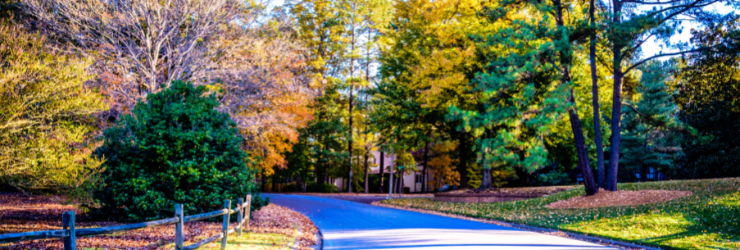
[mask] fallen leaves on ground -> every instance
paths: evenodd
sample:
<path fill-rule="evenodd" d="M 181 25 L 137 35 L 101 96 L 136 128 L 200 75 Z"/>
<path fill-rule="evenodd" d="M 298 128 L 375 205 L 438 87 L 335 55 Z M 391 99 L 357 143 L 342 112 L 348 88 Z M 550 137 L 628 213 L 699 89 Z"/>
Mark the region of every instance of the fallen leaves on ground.
<path fill-rule="evenodd" d="M 61 224 L 62 214 L 66 211 L 76 211 L 76 228 L 86 228 L 119 225 L 118 223 L 109 221 L 94 221 L 83 215 L 77 204 L 65 204 L 67 199 L 61 196 L 29 195 L 18 193 L 0 193 L 0 234 L 35 231 L 56 230 L 62 229 Z M 305 249 L 315 244 L 317 240 L 316 234 L 318 230 L 314 224 L 308 218 L 301 214 L 286 208 L 271 204 L 258 211 L 254 212 L 253 218 L 250 222 L 250 229 L 256 233 L 265 233 L 282 234 L 294 238 L 298 238 L 296 247 Z M 79 248 L 103 249 L 170 249 L 174 241 L 175 225 L 160 226 L 90 237 L 79 237 L 76 242 Z M 200 241 L 218 233 L 222 231 L 222 223 L 219 218 L 212 221 L 201 221 L 185 223 L 184 229 L 186 245 Z M 49 239 L 14 243 L 0 244 L 0 249 L 62 249 L 62 242 L 58 239 Z M 230 228 L 236 227 L 236 223 L 231 223 Z M 300 232 L 297 236 L 296 226 Z"/>
<path fill-rule="evenodd" d="M 582 208 L 608 207 L 611 206 L 625 206 L 647 204 L 668 201 L 688 196 L 692 194 L 692 191 L 661 190 L 615 191 L 609 191 L 602 189 L 596 194 L 589 196 L 577 196 L 566 200 L 562 200 L 546 205 L 545 207 L 553 209 Z"/>
<path fill-rule="evenodd" d="M 319 230 L 309 218 L 302 214 L 278 205 L 271 204 L 254 213 L 252 222 L 249 223 L 253 233 L 276 233 L 286 235 L 294 235 L 295 227 L 298 226 L 297 244 L 296 248 L 307 249 L 316 244 L 318 239 L 316 235 Z"/>

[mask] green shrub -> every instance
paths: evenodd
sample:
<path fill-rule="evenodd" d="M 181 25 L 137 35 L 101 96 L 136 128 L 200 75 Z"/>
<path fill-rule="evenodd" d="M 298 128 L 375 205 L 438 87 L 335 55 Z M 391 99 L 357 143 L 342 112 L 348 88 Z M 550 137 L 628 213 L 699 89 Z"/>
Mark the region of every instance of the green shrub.
<path fill-rule="evenodd" d="M 205 96 L 205 87 L 194 87 L 190 84 L 176 81 L 168 88 L 158 93 L 149 94 L 146 102 L 136 103 L 131 115 L 123 116 L 114 127 L 106 129 L 104 133 L 104 143 L 95 153 L 105 159 L 104 183 L 94 195 L 102 204 L 97 214 L 120 221 L 143 221 L 172 216 L 175 203 L 183 203 L 186 214 L 204 213 L 222 208 L 225 199 L 231 199 L 235 205 L 235 199 L 255 190 L 253 164 L 240 146 L 243 140 L 239 135 L 236 125 L 227 114 L 215 110 L 220 105 L 214 95 Z"/>
<path fill-rule="evenodd" d="M 542 186 L 565 185 L 569 183 L 570 179 L 567 173 L 556 171 L 547 173 L 539 174 L 535 180 L 533 185 Z"/>
<path fill-rule="evenodd" d="M 327 184 L 320 184 L 316 182 L 308 182 L 306 188 L 307 192 L 324 193 L 334 193 L 338 192 L 339 189 L 335 185 L 326 183 Z"/>
<path fill-rule="evenodd" d="M 250 204 L 250 211 L 253 212 L 259 210 L 264 207 L 268 205 L 270 201 L 269 197 L 264 197 L 266 198 L 261 197 L 258 193 L 253 196 L 251 201 Z M 251 212 L 250 215 L 252 214 Z"/>

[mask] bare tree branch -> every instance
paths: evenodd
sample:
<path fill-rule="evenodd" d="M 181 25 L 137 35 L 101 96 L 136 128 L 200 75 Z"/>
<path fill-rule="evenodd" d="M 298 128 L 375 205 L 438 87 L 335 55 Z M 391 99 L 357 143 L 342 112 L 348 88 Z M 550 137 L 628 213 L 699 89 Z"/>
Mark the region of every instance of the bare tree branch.
<path fill-rule="evenodd" d="M 628 72 L 637 67 L 651 60 L 662 57 L 680 55 L 697 52 L 709 50 L 718 47 L 720 44 L 708 47 L 704 47 L 691 50 L 675 52 L 673 53 L 665 53 L 652 56 L 644 59 L 634 64 L 622 72 L 624 74 L 628 73 Z"/>

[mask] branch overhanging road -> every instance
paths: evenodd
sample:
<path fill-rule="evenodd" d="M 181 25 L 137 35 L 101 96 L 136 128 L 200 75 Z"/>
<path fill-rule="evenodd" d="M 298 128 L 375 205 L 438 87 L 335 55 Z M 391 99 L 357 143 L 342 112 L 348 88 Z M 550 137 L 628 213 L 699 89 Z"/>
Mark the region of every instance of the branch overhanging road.
<path fill-rule="evenodd" d="M 323 245 L 324 249 L 487 249 L 514 249 L 518 250 L 529 249 L 547 250 L 562 249 L 615 249 L 591 243 L 485 223 L 370 205 L 349 201 L 313 196 L 270 194 L 265 194 L 272 203 L 289 208 L 302 213 L 309 217 L 321 231 L 324 239 Z"/>

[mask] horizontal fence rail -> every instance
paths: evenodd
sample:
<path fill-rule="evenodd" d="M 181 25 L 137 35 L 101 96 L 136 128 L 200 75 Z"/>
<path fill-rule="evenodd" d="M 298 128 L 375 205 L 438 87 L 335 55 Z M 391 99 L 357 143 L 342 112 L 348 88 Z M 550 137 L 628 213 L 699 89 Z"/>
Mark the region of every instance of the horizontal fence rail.
<path fill-rule="evenodd" d="M 185 250 L 195 249 L 202 246 L 216 241 L 221 240 L 221 249 L 225 249 L 227 243 L 228 235 L 235 233 L 240 237 L 244 228 L 249 229 L 251 194 L 246 196 L 246 203 L 243 198 L 239 198 L 236 210 L 231 209 L 231 200 L 225 200 L 223 209 L 205 213 L 186 216 L 184 216 L 183 204 L 175 204 L 175 217 L 152 221 L 121 225 L 93 228 L 75 229 L 75 215 L 74 211 L 70 211 L 64 212 L 62 219 L 62 230 L 37 231 L 5 234 L 0 234 L 0 243 L 8 243 L 28 241 L 44 239 L 53 239 L 58 238 L 62 239 L 65 250 L 72 250 L 76 249 L 76 238 L 80 236 L 89 236 L 106 234 L 123 231 L 127 231 L 150 227 L 175 224 L 175 248 Z M 223 224 L 222 231 L 215 235 L 201 241 L 188 246 L 184 246 L 184 223 L 202 220 L 219 216 L 223 216 Z M 228 229 L 230 215 L 237 212 L 237 223 L 234 229 Z"/>
<path fill-rule="evenodd" d="M 113 226 L 94 228 L 76 229 L 76 236 L 87 236 L 105 234 L 117 232 L 122 231 L 127 231 L 156 226 L 173 224 L 179 221 L 178 218 L 168 218 L 166 219 L 132 224 Z"/>
<path fill-rule="evenodd" d="M 69 235 L 67 231 L 63 230 L 52 230 L 48 231 L 38 231 L 30 232 L 16 233 L 4 234 L 0 235 L 0 243 L 5 243 L 25 241 L 35 240 L 40 239 L 57 238 L 68 237 Z"/>

